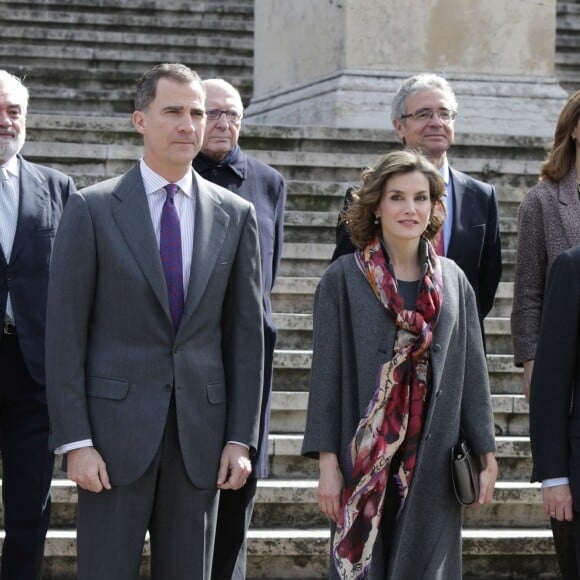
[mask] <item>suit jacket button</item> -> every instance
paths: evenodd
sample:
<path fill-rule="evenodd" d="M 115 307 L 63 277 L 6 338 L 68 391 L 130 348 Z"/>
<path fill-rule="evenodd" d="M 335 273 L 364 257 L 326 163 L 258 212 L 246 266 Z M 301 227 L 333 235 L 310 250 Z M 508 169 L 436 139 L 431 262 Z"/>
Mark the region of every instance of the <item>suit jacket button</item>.
<path fill-rule="evenodd" d="M 177 354 L 179 350 L 179 345 L 175 345 L 173 350 L 174 354 Z"/>
<path fill-rule="evenodd" d="M 432 351 L 435 352 L 439 352 L 441 350 L 441 346 L 438 344 L 434 344 L 432 348 Z"/>
<path fill-rule="evenodd" d="M 172 386 L 171 384 L 166 384 L 165 386 L 165 390 L 169 392 L 170 391 L 171 391 L 173 387 Z"/>

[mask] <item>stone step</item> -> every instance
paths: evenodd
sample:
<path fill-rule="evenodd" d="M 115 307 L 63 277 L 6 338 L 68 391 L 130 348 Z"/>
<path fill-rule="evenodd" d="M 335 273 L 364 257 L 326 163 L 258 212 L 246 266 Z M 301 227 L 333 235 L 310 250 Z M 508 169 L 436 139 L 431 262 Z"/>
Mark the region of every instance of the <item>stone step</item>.
<path fill-rule="evenodd" d="M 284 219 L 284 236 L 285 242 L 294 243 L 307 243 L 313 241 L 321 243 L 335 243 L 336 237 L 336 229 L 338 217 L 338 211 L 294 210 L 286 209 Z M 505 217 L 500 217 L 500 231 L 502 243 L 502 248 L 514 250 L 517 244 L 517 218 Z"/>
<path fill-rule="evenodd" d="M 258 481 L 257 499 L 252 521 L 252 529 L 287 527 L 297 528 L 324 527 L 328 521 L 318 508 L 316 496 L 317 479 L 297 481 L 281 479 L 267 479 Z M 545 529 L 549 528 L 549 520 L 544 512 L 540 488 L 540 484 L 532 484 L 525 482 L 511 482 L 499 481 L 496 485 L 493 502 L 476 509 L 463 509 L 463 527 L 470 528 L 494 527 L 499 528 L 534 528 Z"/>
<path fill-rule="evenodd" d="M 251 528 L 256 531 L 267 528 L 272 529 L 290 528 L 301 529 L 316 527 L 325 527 L 327 523 L 325 516 L 319 511 L 316 498 L 317 478 L 307 479 L 279 479 L 271 478 L 258 481 L 258 488 Z M 549 521 L 544 513 L 539 484 L 516 481 L 497 481 L 493 503 L 474 509 L 463 510 L 463 523 L 464 527 L 531 528 L 549 528 Z M 67 479 L 53 479 L 51 488 L 52 508 L 50 529 L 54 531 L 74 529 L 76 520 L 77 488 L 75 484 Z"/>
<path fill-rule="evenodd" d="M 278 330 L 277 347 L 284 350 L 293 349 L 312 349 L 312 315 L 308 312 L 302 313 L 276 309 L 273 315 L 274 321 Z M 485 328 L 487 349 L 490 353 L 499 354 L 512 354 L 512 344 L 509 318 L 505 317 L 501 318 L 488 317 L 484 323 Z M 291 301 L 293 295 L 288 295 L 285 300 Z M 280 305 L 280 300 L 276 299 L 276 305 Z M 302 296 L 298 295 L 297 300 L 301 300 Z M 291 303 L 290 308 L 294 307 Z"/>
<path fill-rule="evenodd" d="M 531 578 L 554 579 L 559 577 L 550 530 L 527 529 L 509 530 L 492 528 L 462 529 L 464 580 L 527 580 Z M 305 530 L 283 529 L 250 530 L 248 537 L 248 579 L 282 580 L 299 578 L 303 580 L 327 578 L 330 530 L 325 527 Z M 76 576 L 76 534 L 74 530 L 49 530 L 45 547 L 45 567 L 43 573 L 43 580 L 73 580 Z M 140 576 L 140 580 L 148 580 L 147 567 L 149 563 L 150 545 L 146 539 Z M 0 533 L 0 542 L 4 534 Z"/>
<path fill-rule="evenodd" d="M 279 434 L 302 434 L 305 430 L 308 401 L 308 391 L 274 391 L 272 395 L 271 410 L 271 432 Z M 529 406 L 522 395 L 500 395 L 494 394 L 491 396 L 496 428 L 496 435 L 529 437 Z"/>
<path fill-rule="evenodd" d="M 312 349 L 276 349 L 274 356 L 274 389 L 284 391 L 288 390 L 295 391 L 307 391 L 312 357 Z M 513 356 L 509 354 L 502 355 L 487 353 L 487 361 L 491 393 L 496 394 L 510 394 L 517 395 L 521 394 L 521 384 L 523 371 L 513 365 Z"/>
<path fill-rule="evenodd" d="M 140 33 L 152 34 L 156 31 L 164 31 L 166 35 L 164 42 L 180 42 L 179 34 L 167 35 L 167 29 L 176 32 L 187 33 L 195 30 L 200 33 L 220 31 L 220 39 L 215 39 L 217 43 L 229 37 L 250 47 L 253 39 L 253 2 L 237 6 L 232 2 L 227 2 L 227 12 L 223 3 L 210 2 L 185 4 L 181 2 L 179 6 L 168 2 L 157 2 L 158 6 L 152 10 L 150 2 L 149 8 L 138 2 L 129 2 L 124 5 L 114 2 L 103 11 L 102 3 L 97 11 L 88 11 L 86 6 L 80 9 L 79 3 L 74 1 L 60 7 L 30 8 L 30 2 L 24 2 L 22 8 L 13 8 L 3 14 L 3 20 L 10 25 L 11 30 L 23 30 L 24 36 L 13 34 L 15 42 L 29 34 L 31 40 L 51 40 L 85 42 L 90 39 L 93 43 L 106 44 L 112 41 L 126 43 L 131 34 Z M 110 36 L 110 34 L 122 34 L 115 31 L 124 31 L 125 37 Z M 94 36 L 101 31 L 106 36 Z M 43 7 L 50 3 L 42 2 Z"/>
<path fill-rule="evenodd" d="M 272 478 L 280 478 L 285 479 L 289 478 L 306 479 L 318 477 L 318 466 L 316 461 L 302 457 L 300 453 L 303 438 L 302 434 L 275 434 L 270 435 L 269 444 L 270 465 L 271 469 L 270 474 Z M 519 436 L 500 436 L 496 438 L 497 448 L 497 458 L 499 466 L 500 479 L 506 481 L 528 481 L 532 470 L 532 464 L 529 437 Z"/>
<path fill-rule="evenodd" d="M 328 265 L 335 247 L 335 243 L 319 243 L 310 241 L 302 243 L 289 242 L 284 244 L 283 253 L 284 262 L 278 275 L 288 277 L 320 277 Z M 514 272 L 516 256 L 516 249 L 502 248 L 502 281 L 507 282 L 512 282 L 514 278 Z M 508 316 L 503 310 L 494 310 L 493 316 Z"/>

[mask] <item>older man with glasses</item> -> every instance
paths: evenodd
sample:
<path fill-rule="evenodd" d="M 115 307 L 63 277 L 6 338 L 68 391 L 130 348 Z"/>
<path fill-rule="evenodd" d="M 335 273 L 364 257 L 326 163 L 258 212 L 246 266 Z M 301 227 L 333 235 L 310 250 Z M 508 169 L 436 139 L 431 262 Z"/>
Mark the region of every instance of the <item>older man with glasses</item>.
<path fill-rule="evenodd" d="M 252 461 L 253 472 L 243 489 L 221 491 L 219 502 L 218 521 L 212 571 L 212 578 L 216 580 L 228 579 L 243 580 L 246 575 L 246 537 L 253 509 L 258 478 L 268 477 L 268 445 L 270 402 L 274 348 L 276 340 L 276 330 L 272 317 L 270 294 L 274 285 L 281 257 L 283 238 L 283 216 L 286 199 L 286 185 L 281 175 L 271 167 L 245 154 L 238 145 L 238 141 L 243 113 L 243 105 L 239 92 L 229 83 L 222 79 L 210 79 L 203 82 L 206 92 L 206 128 L 201 151 L 193 162 L 193 166 L 203 177 L 226 188 L 254 204 L 256 210 L 261 257 L 263 309 L 264 349 L 264 378 L 258 449 Z"/>
<path fill-rule="evenodd" d="M 458 108 L 456 97 L 448 82 L 442 77 L 432 74 L 421 74 L 410 77 L 402 83 L 394 97 L 391 108 L 391 119 L 395 130 L 404 147 L 422 152 L 439 170 L 445 182 L 447 193 L 444 200 L 447 215 L 441 233 L 441 238 L 435 241 L 436 250 L 456 262 L 464 271 L 475 291 L 481 327 L 483 335 L 483 320 L 492 308 L 502 269 L 497 196 L 494 187 L 473 178 L 451 167 L 446 155 L 454 140 L 454 123 Z M 346 225 L 339 220 L 336 236 L 337 243 L 332 260 L 355 249 L 350 239 Z M 350 189 L 345 198 L 345 209 L 352 202 Z"/>

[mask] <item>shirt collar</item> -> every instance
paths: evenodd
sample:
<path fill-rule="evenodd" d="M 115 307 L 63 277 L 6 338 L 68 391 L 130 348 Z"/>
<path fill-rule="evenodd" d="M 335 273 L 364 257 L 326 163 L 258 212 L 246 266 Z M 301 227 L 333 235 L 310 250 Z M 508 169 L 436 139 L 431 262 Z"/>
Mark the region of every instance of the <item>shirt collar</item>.
<path fill-rule="evenodd" d="M 149 196 L 158 192 L 162 189 L 169 183 L 166 179 L 155 172 L 147 165 L 143 158 L 140 161 L 140 168 L 146 195 Z M 187 197 L 192 198 L 194 187 L 192 171 L 188 171 L 180 180 L 174 182 Z"/>
<path fill-rule="evenodd" d="M 18 179 L 19 175 L 19 161 L 17 156 L 14 156 L 4 164 L 0 166 L 1 168 L 5 168 L 9 175 Z"/>
<path fill-rule="evenodd" d="M 447 160 L 446 159 L 444 163 L 439 170 L 438 170 L 445 183 L 446 187 L 449 183 L 450 177 L 449 164 Z"/>
<path fill-rule="evenodd" d="M 247 161 L 245 156 L 237 144 L 236 147 L 221 161 L 217 162 L 209 158 L 200 152 L 194 161 L 194 166 L 200 173 L 204 173 L 208 169 L 214 167 L 226 167 L 239 176 L 242 180 L 246 178 L 247 166 Z"/>

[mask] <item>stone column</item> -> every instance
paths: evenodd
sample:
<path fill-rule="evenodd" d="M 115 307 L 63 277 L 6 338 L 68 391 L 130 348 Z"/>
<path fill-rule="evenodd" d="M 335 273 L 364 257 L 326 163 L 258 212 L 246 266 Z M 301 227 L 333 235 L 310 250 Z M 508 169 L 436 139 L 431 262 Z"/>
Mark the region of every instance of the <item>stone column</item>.
<path fill-rule="evenodd" d="M 258 123 L 360 128 L 390 128 L 390 102 L 402 79 L 419 72 L 434 72 L 448 78 L 457 94 L 460 108 L 457 130 L 481 133 L 552 136 L 557 115 L 567 95 L 554 77 L 556 10 L 556 0 L 537 2 L 526 0 L 417 0 L 374 2 L 363 0 L 255 0 L 255 42 L 254 97 L 246 113 L 246 121 Z"/>

